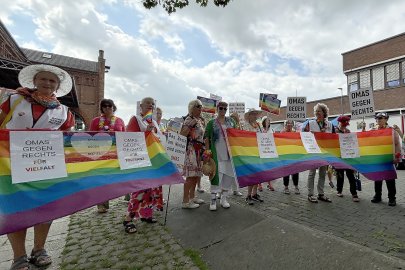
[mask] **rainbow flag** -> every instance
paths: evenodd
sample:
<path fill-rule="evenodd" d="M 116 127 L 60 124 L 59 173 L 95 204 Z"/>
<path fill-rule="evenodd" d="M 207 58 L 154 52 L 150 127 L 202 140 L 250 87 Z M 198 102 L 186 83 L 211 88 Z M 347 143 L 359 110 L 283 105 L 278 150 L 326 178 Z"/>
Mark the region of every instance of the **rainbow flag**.
<path fill-rule="evenodd" d="M 11 183 L 10 166 L 9 131 L 0 129 L 0 235 L 30 227 L 36 224 L 45 222 L 68 215 L 110 199 L 132 192 L 162 185 L 179 183 L 184 182 L 175 166 L 170 160 L 157 138 L 151 133 L 145 133 L 147 147 L 152 166 L 134 169 L 120 170 L 117 155 L 115 141 L 115 133 L 75 132 L 64 132 L 64 147 L 68 176 L 63 178 L 15 184 Z M 95 141 L 99 141 L 102 147 L 98 156 L 86 155 L 81 151 L 89 136 L 97 137 Z M 110 142 L 110 146 L 106 147 L 106 141 Z M 94 136 L 98 134 L 104 136 Z"/>
<path fill-rule="evenodd" d="M 142 120 L 145 121 L 150 124 L 151 122 L 152 124 L 153 115 L 152 111 L 148 111 L 143 117 Z"/>
<path fill-rule="evenodd" d="M 303 145 L 299 133 L 274 133 L 274 138 L 279 158 L 260 158 L 256 137 L 256 133 L 234 129 L 227 129 L 228 139 L 236 174 L 240 186 L 242 187 L 276 179 L 285 176 L 330 164 L 336 168 L 341 169 L 345 168 L 357 170 L 370 180 L 377 180 L 394 179 L 397 177 L 395 169 L 393 165 L 393 142 L 392 129 L 387 129 L 357 133 L 360 152 L 360 158 L 340 159 L 340 150 L 338 134 L 324 133 L 315 133 L 315 137 L 322 153 L 316 154 L 308 154 Z"/>
<path fill-rule="evenodd" d="M 273 94 L 265 94 L 261 93 L 260 95 L 260 99 L 259 104 L 261 109 L 265 111 L 269 112 L 273 114 L 278 115 L 280 114 L 280 110 L 281 100 L 277 99 L 277 95 Z"/>

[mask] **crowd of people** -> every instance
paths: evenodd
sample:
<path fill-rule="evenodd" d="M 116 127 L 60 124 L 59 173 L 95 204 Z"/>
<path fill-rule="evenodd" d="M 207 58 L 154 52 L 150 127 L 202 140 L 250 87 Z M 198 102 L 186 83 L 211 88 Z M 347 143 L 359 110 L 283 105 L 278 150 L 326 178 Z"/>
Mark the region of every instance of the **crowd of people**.
<path fill-rule="evenodd" d="M 218 102 L 216 116 L 207 122 L 201 116 L 203 105 L 199 99 L 189 101 L 187 114 L 184 118 L 180 134 L 187 138 L 187 145 L 183 175 L 185 179 L 184 183 L 182 209 L 194 209 L 200 207 L 205 201 L 196 196 L 196 191 L 205 192 L 200 186 L 204 163 L 209 164 L 210 196 L 209 211 L 217 211 L 217 199 L 222 208 L 227 209 L 231 207 L 228 199 L 230 195 L 242 196 L 235 176 L 225 129 L 234 128 L 256 132 L 272 132 L 269 115 L 258 109 L 249 109 L 244 116 L 243 125 L 236 113 L 226 117 L 229 105 L 223 101 Z M 74 125 L 74 118 L 69 109 L 58 101 L 57 97 L 67 94 L 72 89 L 72 79 L 66 71 L 50 65 L 31 65 L 22 69 L 19 75 L 20 88 L 4 102 L 0 106 L 0 129 L 23 129 L 70 130 Z M 118 132 L 122 131 L 143 132 L 152 132 L 159 137 L 165 136 L 166 128 L 161 120 L 163 111 L 155 106 L 155 100 L 151 97 L 144 97 L 140 104 L 141 114 L 132 117 L 127 125 L 115 114 L 117 107 L 112 99 L 102 99 L 99 105 L 100 115 L 93 119 L 88 130 L 99 132 Z M 45 267 L 53 262 L 45 249 L 45 243 L 52 222 L 34 225 L 34 246 L 29 257 L 25 249 L 26 229 L 7 234 L 14 253 L 14 261 L 10 269 L 15 270 L 28 270 L 32 264 L 38 267 Z M 131 193 L 128 199 L 128 210 L 123 221 L 124 231 L 129 234 L 137 232 L 134 218 L 149 223 L 155 223 L 154 211 L 162 211 L 164 206 L 161 186 Z M 350 117 L 343 115 L 338 118 L 338 126 L 334 126 L 328 119 L 329 110 L 325 104 L 319 103 L 314 107 L 314 119 L 309 121 L 303 130 L 308 132 L 349 133 Z M 325 202 L 329 203 L 333 201 L 325 195 L 324 187 L 328 166 L 323 166 L 309 171 L 307 182 L 308 194 L 308 201 L 312 203 Z M 348 179 L 353 202 L 359 202 L 356 186 L 355 171 L 347 169 L 335 169 L 337 180 L 337 197 L 343 197 L 344 173 Z M 389 116 L 385 113 L 375 114 L 376 124 L 375 129 L 393 128 L 395 153 L 400 153 L 400 139 L 404 137 L 398 126 L 389 127 L 388 122 Z M 262 185 L 247 186 L 245 202 L 249 205 L 264 202 L 258 191 L 263 190 Z M 292 179 L 295 194 L 301 194 L 298 184 L 299 173 L 283 176 L 284 194 L 290 194 L 289 180 Z M 388 206 L 396 206 L 396 192 L 395 179 L 385 179 L 389 199 Z M 377 203 L 382 201 L 382 181 L 375 181 L 375 195 L 370 202 Z M 297 132 L 294 121 L 285 121 L 283 132 Z M 97 205 L 97 211 L 101 214 L 108 212 L 109 202 L 105 201 Z M 266 179 L 259 179 L 266 183 L 269 190 L 274 190 L 271 182 Z M 314 191 L 316 171 L 318 173 L 317 196 Z M 399 156 L 394 154 L 394 163 L 398 162 Z M 156 110 L 156 119 L 153 119 L 152 114 Z"/>

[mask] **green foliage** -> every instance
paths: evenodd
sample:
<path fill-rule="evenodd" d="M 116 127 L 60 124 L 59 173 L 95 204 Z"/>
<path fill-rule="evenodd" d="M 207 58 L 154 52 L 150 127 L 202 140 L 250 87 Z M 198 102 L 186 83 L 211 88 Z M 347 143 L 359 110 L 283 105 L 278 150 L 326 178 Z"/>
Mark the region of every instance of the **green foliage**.
<path fill-rule="evenodd" d="M 158 5 L 160 5 L 165 9 L 168 14 L 175 12 L 178 8 L 181 9 L 189 5 L 189 0 L 142 0 L 143 6 L 148 9 L 154 8 Z M 219 6 L 224 7 L 231 1 L 229 0 L 213 0 L 214 4 L 219 7 Z M 208 0 L 195 0 L 197 4 L 201 6 L 202 7 L 206 7 L 208 4 Z"/>

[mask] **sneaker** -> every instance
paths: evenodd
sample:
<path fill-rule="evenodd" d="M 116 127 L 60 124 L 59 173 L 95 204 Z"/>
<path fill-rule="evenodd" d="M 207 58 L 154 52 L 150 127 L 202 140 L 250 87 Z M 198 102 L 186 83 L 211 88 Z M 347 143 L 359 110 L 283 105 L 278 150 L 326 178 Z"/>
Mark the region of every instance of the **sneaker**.
<path fill-rule="evenodd" d="M 340 192 L 338 192 L 337 195 L 339 197 L 343 197 L 343 194 Z"/>
<path fill-rule="evenodd" d="M 194 209 L 199 207 L 200 205 L 195 203 L 191 201 L 187 203 L 182 203 L 182 208 L 185 209 Z"/>
<path fill-rule="evenodd" d="M 275 191 L 276 190 L 272 187 L 274 186 L 268 185 L 267 185 L 267 189 L 271 191 Z"/>
<path fill-rule="evenodd" d="M 196 197 L 192 199 L 193 202 L 197 204 L 201 204 L 205 202 L 204 201 L 203 199 L 196 198 Z"/>
<path fill-rule="evenodd" d="M 298 195 L 299 193 L 300 195 L 300 191 L 298 187 L 295 187 L 294 192 L 294 193 Z"/>
<path fill-rule="evenodd" d="M 290 192 L 288 188 L 287 188 L 284 189 L 284 194 L 288 194 L 289 196 Z"/>
<path fill-rule="evenodd" d="M 217 200 L 218 199 L 221 199 L 221 193 L 219 191 L 216 195 Z"/>
<path fill-rule="evenodd" d="M 203 188 L 198 187 L 197 188 L 197 192 L 202 193 L 206 192 L 202 189 Z"/>
<path fill-rule="evenodd" d="M 247 196 L 245 199 L 246 203 L 249 205 L 254 205 L 254 201 L 253 201 L 251 196 Z"/>
<path fill-rule="evenodd" d="M 238 196 L 242 196 L 243 194 L 239 191 L 233 191 L 233 195 Z"/>
<path fill-rule="evenodd" d="M 230 205 L 226 198 L 227 197 L 223 195 L 221 198 L 220 203 L 222 207 L 226 209 L 231 207 L 230 206 Z"/>
<path fill-rule="evenodd" d="M 209 208 L 210 211 L 216 211 L 217 210 L 216 199 L 215 199 L 211 200 L 211 202 Z"/>
<path fill-rule="evenodd" d="M 381 197 L 374 196 L 372 200 L 371 198 L 371 202 L 374 203 L 380 203 L 381 201 Z"/>
<path fill-rule="evenodd" d="M 396 206 L 396 200 L 394 199 L 389 199 L 388 207 L 389 206 Z"/>
<path fill-rule="evenodd" d="M 357 195 L 353 195 L 352 197 L 352 201 L 355 202 L 359 202 L 360 201 Z"/>
<path fill-rule="evenodd" d="M 258 194 L 254 194 L 256 195 L 251 196 L 252 200 L 260 202 L 264 202 L 264 200 L 260 198 L 260 195 Z"/>

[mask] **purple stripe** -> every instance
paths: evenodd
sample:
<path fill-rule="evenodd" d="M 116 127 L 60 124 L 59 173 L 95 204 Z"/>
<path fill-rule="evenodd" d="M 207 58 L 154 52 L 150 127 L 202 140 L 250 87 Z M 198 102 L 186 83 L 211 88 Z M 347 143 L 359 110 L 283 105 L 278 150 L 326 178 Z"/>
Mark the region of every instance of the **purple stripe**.
<path fill-rule="evenodd" d="M 377 172 L 365 173 L 363 174 L 367 179 L 375 181 L 387 180 L 396 179 L 397 177 L 397 175 L 396 170 L 392 170 L 388 171 L 383 171 Z"/>
<path fill-rule="evenodd" d="M 62 217 L 63 217 L 103 202 L 110 199 L 116 198 L 125 194 L 157 186 L 172 184 L 183 183 L 184 181 L 178 172 L 174 174 L 157 179 L 147 179 L 113 184 L 79 192 L 65 197 L 56 201 L 28 211 L 20 212 L 9 215 L 4 215 L 0 213 L 0 235 L 20 230 L 31 227 L 36 224 L 42 223 Z"/>

